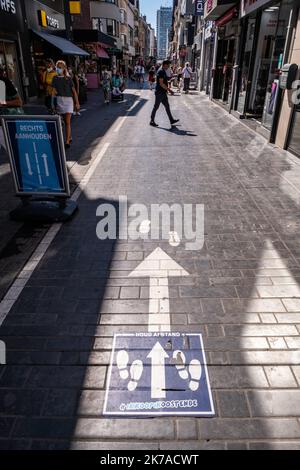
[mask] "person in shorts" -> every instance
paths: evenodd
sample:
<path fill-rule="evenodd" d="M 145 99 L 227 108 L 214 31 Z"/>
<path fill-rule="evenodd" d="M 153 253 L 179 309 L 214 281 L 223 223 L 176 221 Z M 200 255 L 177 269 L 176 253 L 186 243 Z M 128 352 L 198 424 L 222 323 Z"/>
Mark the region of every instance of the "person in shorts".
<path fill-rule="evenodd" d="M 70 147 L 72 141 L 71 126 L 71 118 L 73 114 L 74 110 L 74 102 L 76 111 L 79 112 L 80 108 L 78 97 L 73 81 L 68 72 L 68 70 L 65 62 L 60 60 L 56 64 L 56 70 L 57 76 L 53 78 L 52 84 L 53 90 L 53 95 L 52 93 L 53 101 L 56 96 L 57 98 L 57 104 L 56 109 L 58 113 L 64 117 L 66 132 L 66 148 Z"/>

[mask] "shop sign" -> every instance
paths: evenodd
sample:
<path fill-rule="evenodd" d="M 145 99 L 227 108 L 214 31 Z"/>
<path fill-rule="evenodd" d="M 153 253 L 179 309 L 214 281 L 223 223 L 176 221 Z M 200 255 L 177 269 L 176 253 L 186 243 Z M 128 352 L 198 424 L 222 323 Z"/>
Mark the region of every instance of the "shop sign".
<path fill-rule="evenodd" d="M 2 124 L 6 141 L 6 146 L 8 150 L 17 195 L 28 195 L 69 196 L 70 192 L 67 172 L 62 130 L 61 121 L 58 116 L 7 116 L 2 118 Z"/>
<path fill-rule="evenodd" d="M 49 27 L 52 28 L 56 29 L 60 29 L 60 27 L 59 20 L 47 14 L 47 12 L 43 10 L 38 10 L 39 22 L 40 25 L 45 28 Z"/>
<path fill-rule="evenodd" d="M 6 31 L 10 31 L 14 32 L 23 30 L 23 24 L 20 0 L 0 0 L 0 18 L 1 30 Z"/>
<path fill-rule="evenodd" d="M 213 32 L 213 21 L 210 21 L 206 23 L 205 32 L 205 40 L 209 39 L 212 36 Z"/>
<path fill-rule="evenodd" d="M 270 0 L 241 0 L 241 17 L 243 17 L 247 15 L 261 7 L 268 3 L 270 3 Z"/>
<path fill-rule="evenodd" d="M 69 1 L 70 14 L 73 15 L 80 15 L 81 13 L 81 2 L 79 1 Z"/>
<path fill-rule="evenodd" d="M 195 0 L 195 16 L 203 16 L 204 14 L 204 0 Z"/>

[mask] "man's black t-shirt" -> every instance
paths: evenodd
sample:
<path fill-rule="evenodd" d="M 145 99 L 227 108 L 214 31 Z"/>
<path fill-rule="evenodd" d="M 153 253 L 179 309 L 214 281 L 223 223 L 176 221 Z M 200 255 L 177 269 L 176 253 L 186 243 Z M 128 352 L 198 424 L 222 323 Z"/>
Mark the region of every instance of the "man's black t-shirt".
<path fill-rule="evenodd" d="M 163 83 L 167 86 L 168 86 L 168 78 L 165 70 L 163 69 L 161 69 L 157 74 L 157 81 L 156 90 L 156 94 L 160 94 L 163 93 L 167 94 L 167 90 L 161 87 L 160 83 L 160 79 L 163 79 Z"/>

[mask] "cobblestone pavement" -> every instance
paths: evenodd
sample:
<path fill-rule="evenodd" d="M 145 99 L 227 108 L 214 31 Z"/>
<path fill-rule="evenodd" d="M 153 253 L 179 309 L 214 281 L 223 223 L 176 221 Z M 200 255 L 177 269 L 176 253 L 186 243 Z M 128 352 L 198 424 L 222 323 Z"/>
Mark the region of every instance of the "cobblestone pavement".
<path fill-rule="evenodd" d="M 30 257 L 47 230 L 47 225 L 26 225 L 10 220 L 9 213 L 21 203 L 15 195 L 14 186 L 9 164 L 9 159 L 4 149 L 0 147 L 0 224 L 1 228 L 0 235 L 0 300 L 4 297 L 5 293 L 21 270 L 24 264 Z M 82 106 L 83 111 L 80 117 L 73 117 L 72 125 L 74 144 L 66 155 L 70 177 L 71 192 L 88 171 L 93 160 L 93 150 L 101 141 L 114 122 L 129 109 L 136 98 L 136 90 L 129 88 L 126 93 L 126 99 L 124 103 L 107 108 L 104 104 L 102 92 L 98 91 L 88 93 L 88 102 Z M 48 113 L 43 105 L 36 106 L 27 105 L 23 108 L 27 115 L 43 115 Z"/>
<path fill-rule="evenodd" d="M 147 127 L 153 99 L 150 91 L 143 91 L 134 109 L 120 119 L 95 149 L 96 155 L 106 142 L 108 148 L 80 196 L 78 216 L 62 227 L 35 269 L 30 265 L 22 272 L 12 296 L 11 308 L 0 327 L 0 337 L 7 345 L 7 365 L 0 368 L 0 447 L 4 449 L 254 449 L 300 449 L 300 333 L 299 162 L 296 158 L 267 144 L 264 140 L 204 97 L 196 94 L 169 98 L 175 115 L 181 119 L 181 126 L 171 132 L 162 110 L 156 118 L 161 125 L 158 129 Z M 202 333 L 216 410 L 215 418 L 162 417 L 147 419 L 113 419 L 102 414 L 113 337 L 114 333 L 147 332 L 149 305 L 149 279 L 127 277 L 158 245 L 189 273 L 188 277 L 170 278 L 171 331 Z M 96 235 L 96 210 L 101 202 L 113 202 L 118 209 L 118 195 L 127 195 L 129 203 L 205 204 L 205 243 L 202 251 L 186 251 L 183 244 L 173 248 L 166 241 L 99 241 Z M 8 311 L 2 301 L 0 313 Z"/>

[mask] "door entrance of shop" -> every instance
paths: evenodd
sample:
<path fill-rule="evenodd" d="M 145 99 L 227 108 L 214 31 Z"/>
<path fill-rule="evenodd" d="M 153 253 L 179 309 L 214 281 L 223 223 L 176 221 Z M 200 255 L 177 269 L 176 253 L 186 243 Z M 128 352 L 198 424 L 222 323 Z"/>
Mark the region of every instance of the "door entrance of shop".
<path fill-rule="evenodd" d="M 234 37 L 219 41 L 218 48 L 217 62 L 215 74 L 214 89 L 214 98 L 220 100 L 226 105 L 230 106 L 232 91 L 233 71 L 233 67 L 235 62 L 236 46 L 236 41 Z"/>

